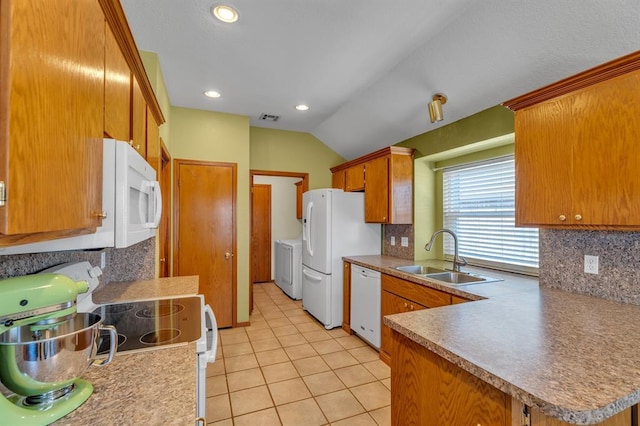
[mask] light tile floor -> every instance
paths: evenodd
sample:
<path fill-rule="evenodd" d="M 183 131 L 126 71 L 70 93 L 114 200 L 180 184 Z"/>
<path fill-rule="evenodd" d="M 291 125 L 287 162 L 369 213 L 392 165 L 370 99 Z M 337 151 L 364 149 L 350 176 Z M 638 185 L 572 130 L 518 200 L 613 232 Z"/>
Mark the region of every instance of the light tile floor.
<path fill-rule="evenodd" d="M 379 358 L 378 353 L 357 337 L 348 335 L 340 328 L 328 330 L 302 309 L 302 303 L 288 298 L 274 283 L 254 284 L 254 310 L 248 327 L 221 330 L 217 360 L 207 368 L 207 421 L 213 425 L 259 425 L 263 426 L 278 425 L 390 425 L 390 369 Z"/>

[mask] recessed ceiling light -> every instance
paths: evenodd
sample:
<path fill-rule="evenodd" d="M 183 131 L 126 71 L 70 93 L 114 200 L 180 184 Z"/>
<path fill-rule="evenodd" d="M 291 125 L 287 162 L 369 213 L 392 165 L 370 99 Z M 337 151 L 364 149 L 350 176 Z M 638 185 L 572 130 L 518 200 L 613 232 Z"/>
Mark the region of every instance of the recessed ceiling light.
<path fill-rule="evenodd" d="M 213 15 L 219 20 L 226 23 L 232 23 L 237 21 L 239 16 L 236 10 L 230 6 L 224 5 L 218 5 L 213 8 Z"/>
<path fill-rule="evenodd" d="M 309 106 L 308 106 L 304 104 L 300 104 L 295 106 L 295 109 L 299 111 L 305 111 L 309 110 Z"/>
<path fill-rule="evenodd" d="M 222 95 L 218 92 L 213 90 L 209 90 L 204 92 L 204 95 L 210 98 L 218 98 Z"/>

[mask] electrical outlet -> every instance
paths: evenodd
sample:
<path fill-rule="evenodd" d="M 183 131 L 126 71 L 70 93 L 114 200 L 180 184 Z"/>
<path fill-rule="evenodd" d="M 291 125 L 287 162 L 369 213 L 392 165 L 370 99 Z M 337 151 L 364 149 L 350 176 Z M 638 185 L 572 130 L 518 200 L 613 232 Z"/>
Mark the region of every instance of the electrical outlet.
<path fill-rule="evenodd" d="M 598 256 L 586 255 L 584 257 L 584 272 L 590 274 L 598 274 L 599 266 L 599 260 Z"/>
<path fill-rule="evenodd" d="M 391 236 L 390 239 L 390 245 L 395 246 L 396 244 L 395 236 Z"/>
<path fill-rule="evenodd" d="M 407 247 L 409 246 L 408 237 L 401 237 L 401 246 L 403 247 Z"/>

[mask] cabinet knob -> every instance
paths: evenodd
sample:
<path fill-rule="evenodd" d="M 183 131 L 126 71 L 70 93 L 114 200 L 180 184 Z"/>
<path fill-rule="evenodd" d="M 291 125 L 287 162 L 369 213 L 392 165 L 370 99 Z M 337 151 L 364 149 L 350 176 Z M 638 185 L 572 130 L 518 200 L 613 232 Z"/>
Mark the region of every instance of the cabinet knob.
<path fill-rule="evenodd" d="M 159 259 L 160 262 L 164 262 L 167 260 L 164 258 Z"/>
<path fill-rule="evenodd" d="M 566 220 L 566 216 L 564 215 L 560 215 L 559 218 L 560 221 L 564 221 Z"/>
<path fill-rule="evenodd" d="M 140 147 L 139 143 L 138 145 L 134 145 L 134 144 L 133 140 L 130 140 L 129 143 L 129 145 L 135 149 L 135 150 L 139 151 Z"/>
<path fill-rule="evenodd" d="M 410 305 L 410 310 L 414 310 L 414 306 L 412 305 Z"/>
<path fill-rule="evenodd" d="M 229 252 L 225 252 L 224 257 L 226 258 L 224 259 L 228 259 L 232 257 L 233 255 L 233 254 Z"/>
<path fill-rule="evenodd" d="M 103 211 L 104 212 L 97 212 L 92 215 L 95 217 L 97 217 L 103 219 L 107 218 L 107 213 Z"/>
<path fill-rule="evenodd" d="M 582 220 L 582 216 L 580 214 L 576 214 L 575 216 L 575 220 L 578 221 Z"/>
<path fill-rule="evenodd" d="M 406 309 L 408 306 L 408 305 L 405 301 L 404 306 Z"/>

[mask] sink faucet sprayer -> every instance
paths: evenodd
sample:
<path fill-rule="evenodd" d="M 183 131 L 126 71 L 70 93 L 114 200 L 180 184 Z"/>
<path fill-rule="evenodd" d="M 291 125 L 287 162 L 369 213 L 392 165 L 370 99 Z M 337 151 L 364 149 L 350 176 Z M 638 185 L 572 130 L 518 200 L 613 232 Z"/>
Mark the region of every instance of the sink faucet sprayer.
<path fill-rule="evenodd" d="M 453 266 L 452 270 L 458 272 L 460 271 L 460 266 L 464 266 L 467 265 L 467 261 L 462 257 L 458 256 L 458 242 L 456 234 L 452 231 L 448 229 L 440 229 L 433 234 L 429 242 L 424 246 L 425 250 L 430 251 L 437 236 L 443 233 L 447 233 L 451 235 L 454 241 L 454 251 Z"/>

